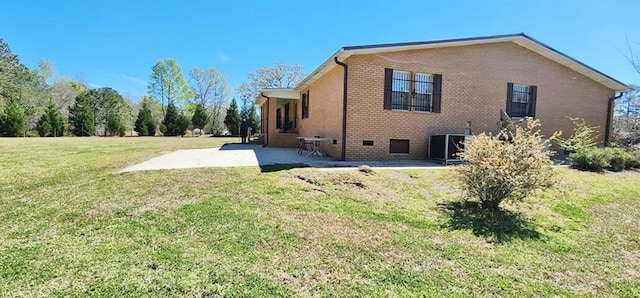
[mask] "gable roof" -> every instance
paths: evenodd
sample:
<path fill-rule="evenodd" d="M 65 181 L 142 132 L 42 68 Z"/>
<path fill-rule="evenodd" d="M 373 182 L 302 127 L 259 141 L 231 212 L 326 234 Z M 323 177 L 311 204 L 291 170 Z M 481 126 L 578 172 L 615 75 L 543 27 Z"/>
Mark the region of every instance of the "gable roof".
<path fill-rule="evenodd" d="M 625 91 L 629 89 L 627 85 L 553 48 L 530 37 L 523 33 L 515 34 L 489 36 L 470 38 L 451 39 L 430 41 L 399 43 L 342 47 L 295 87 L 296 90 L 303 90 L 320 77 L 338 65 L 334 61 L 335 58 L 342 61 L 351 56 L 355 55 L 381 53 L 434 48 L 462 46 L 503 42 L 513 42 L 521 46 L 569 68 L 615 91 Z"/>

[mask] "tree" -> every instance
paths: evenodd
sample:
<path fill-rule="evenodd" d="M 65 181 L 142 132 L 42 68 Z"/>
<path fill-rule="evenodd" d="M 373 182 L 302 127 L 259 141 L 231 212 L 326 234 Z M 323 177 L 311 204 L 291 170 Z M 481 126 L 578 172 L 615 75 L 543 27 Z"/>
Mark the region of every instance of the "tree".
<path fill-rule="evenodd" d="M 96 129 L 102 130 L 106 136 L 107 132 L 111 135 L 121 135 L 121 131 L 126 130 L 125 122 L 125 118 L 130 112 L 131 108 L 123 97 L 114 89 L 107 87 L 89 90 L 93 102 L 94 114 Z"/>
<path fill-rule="evenodd" d="M 151 111 L 151 113 L 156 124 L 160 123 L 163 121 L 164 117 L 163 109 L 161 104 L 158 99 L 154 97 L 149 95 L 145 95 L 140 101 L 140 105 L 146 105 Z"/>
<path fill-rule="evenodd" d="M 612 133 L 613 142 L 624 147 L 630 148 L 637 144 L 640 144 L 640 87 L 632 85 L 630 87 L 630 91 L 625 93 L 624 96 L 616 101 L 616 108 L 613 117 L 613 135 Z"/>
<path fill-rule="evenodd" d="M 107 115 L 105 127 L 106 131 L 109 135 L 114 136 L 116 135 L 121 137 L 125 136 L 126 132 L 126 127 L 124 123 L 125 122 L 123 119 L 123 115 L 115 113 L 114 113 Z"/>
<path fill-rule="evenodd" d="M 203 105 L 201 104 L 197 104 L 195 109 L 194 114 L 191 120 L 192 123 L 194 128 L 203 129 L 206 124 L 207 124 L 208 120 L 208 116 L 206 111 Z"/>
<path fill-rule="evenodd" d="M 22 112 L 25 116 L 25 121 L 27 128 L 34 127 L 37 120 L 37 116 L 43 112 L 45 104 L 48 100 L 46 92 L 46 83 L 38 75 L 37 71 L 31 71 L 19 61 L 18 56 L 12 53 L 10 47 L 0 37 L 0 110 L 4 106 L 15 100 L 21 105 Z"/>
<path fill-rule="evenodd" d="M 53 136 L 54 137 L 62 136 L 64 133 L 64 119 L 54 103 L 51 103 L 47 108 L 44 114 L 43 114 L 38 122 L 37 127 L 38 134 L 43 137 Z"/>
<path fill-rule="evenodd" d="M 248 74 L 248 81 L 241 84 L 237 90 L 240 95 L 241 105 L 240 109 L 242 118 L 247 119 L 248 123 L 253 129 L 257 129 L 259 125 L 259 119 L 253 101 L 259 94 L 260 90 L 267 88 L 292 88 L 304 78 L 303 68 L 299 65 L 292 65 L 282 62 L 269 67 L 264 67 Z"/>
<path fill-rule="evenodd" d="M 4 114 L 0 115 L 0 136 L 7 136 L 14 137 L 21 136 L 25 133 L 27 128 L 26 124 L 24 111 L 16 99 L 11 99 L 7 105 L 5 109 Z"/>
<path fill-rule="evenodd" d="M 300 80 L 304 78 L 303 68 L 299 65 L 292 65 L 282 62 L 281 62 L 269 67 L 264 67 L 248 74 L 248 82 L 242 83 L 238 89 L 238 91 L 244 107 L 248 101 L 253 101 L 254 98 L 259 95 L 260 90 L 267 88 L 293 88 Z"/>
<path fill-rule="evenodd" d="M 153 67 L 148 88 L 149 94 L 160 100 L 162 106 L 163 114 L 165 116 L 165 103 L 167 106 L 171 104 L 181 109 L 184 109 L 189 100 L 193 98 L 193 94 L 185 81 L 181 68 L 175 59 L 166 59 L 158 61 Z"/>
<path fill-rule="evenodd" d="M 4 42 L 2 38 L 0 38 L 0 108 L 9 101 L 14 100 L 20 100 L 21 96 L 24 91 L 25 85 L 31 84 L 33 80 L 32 73 L 19 61 L 18 56 L 12 53 L 8 44 Z"/>
<path fill-rule="evenodd" d="M 223 114 L 224 106 L 230 97 L 231 93 L 225 76 L 214 68 L 203 69 L 195 68 L 190 71 L 190 85 L 192 90 L 195 94 L 195 98 L 196 104 L 201 104 L 204 108 L 208 110 L 211 123 L 211 132 L 215 134 L 217 128 L 223 124 Z M 199 128 L 204 128 L 204 124 L 203 126 Z"/>
<path fill-rule="evenodd" d="M 77 136 L 90 136 L 95 134 L 96 130 L 94 112 L 93 101 L 90 92 L 85 92 L 76 97 L 74 106 L 69 107 L 69 119 L 70 129 L 73 134 Z"/>
<path fill-rule="evenodd" d="M 85 86 L 80 83 L 68 78 L 61 78 L 56 80 L 51 84 L 50 89 L 51 95 L 51 99 L 56 105 L 63 117 L 68 117 L 68 107 L 72 105 L 78 95 L 83 92 L 88 90 Z"/>
<path fill-rule="evenodd" d="M 189 124 L 189 120 L 182 112 L 178 111 L 176 107 L 173 103 L 169 103 L 167 107 L 165 117 L 162 123 L 165 129 L 164 135 L 169 136 L 175 136 L 179 135 L 183 136 Z"/>
<path fill-rule="evenodd" d="M 228 109 L 227 110 L 226 116 L 224 122 L 227 128 L 227 129 L 231 135 L 235 135 L 238 133 L 240 118 L 240 116 L 235 98 L 233 98 Z"/>
<path fill-rule="evenodd" d="M 244 117 L 241 118 L 246 119 L 247 123 L 248 126 L 252 128 L 253 132 L 257 132 L 259 128 L 260 121 L 259 117 L 257 113 L 256 106 L 252 104 L 247 110 L 243 116 Z"/>
<path fill-rule="evenodd" d="M 135 124 L 135 129 L 138 133 L 139 136 L 154 136 L 156 131 L 156 122 L 153 117 L 152 112 L 149 106 L 146 102 L 142 102 L 142 107 L 139 112 Z"/>

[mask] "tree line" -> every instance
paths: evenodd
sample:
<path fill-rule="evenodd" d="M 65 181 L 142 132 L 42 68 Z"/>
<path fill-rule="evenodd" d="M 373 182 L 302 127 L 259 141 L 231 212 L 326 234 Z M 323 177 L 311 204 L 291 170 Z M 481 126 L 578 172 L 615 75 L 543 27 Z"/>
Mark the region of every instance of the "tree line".
<path fill-rule="evenodd" d="M 216 135 L 237 135 L 240 123 L 244 121 L 255 133 L 260 130 L 259 115 L 253 102 L 261 88 L 292 88 L 303 76 L 301 66 L 280 63 L 249 73 L 248 80 L 236 90 L 241 101 L 236 101 L 224 75 L 214 68 L 195 68 L 189 71 L 186 79 L 178 62 L 173 59 L 162 59 L 152 67 L 147 88 L 147 94 L 137 101 L 125 97 L 111 87 L 89 88 L 80 80 L 57 76 L 53 65 L 44 59 L 33 69 L 27 68 L 11 50 L 8 44 L 0 38 L 0 136 L 31 136 L 54 137 L 67 135 L 84 136 L 123 136 L 134 130 L 140 136 L 164 135 L 169 136 L 184 135 L 188 128 Z"/>

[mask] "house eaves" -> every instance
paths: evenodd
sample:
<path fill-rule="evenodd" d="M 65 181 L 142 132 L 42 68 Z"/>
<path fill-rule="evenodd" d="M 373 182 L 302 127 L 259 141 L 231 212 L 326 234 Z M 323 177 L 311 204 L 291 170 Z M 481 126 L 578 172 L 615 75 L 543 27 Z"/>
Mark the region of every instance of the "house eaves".
<path fill-rule="evenodd" d="M 262 105 L 266 101 L 266 97 L 272 98 L 289 99 L 299 99 L 299 91 L 293 88 L 265 88 L 267 89 L 262 89 L 260 93 L 256 98 L 254 102 L 259 105 Z"/>
<path fill-rule="evenodd" d="M 440 40 L 432 41 L 384 44 L 343 47 L 333 54 L 321 65 L 308 76 L 299 83 L 294 89 L 302 91 L 323 75 L 338 65 L 333 61 L 336 56 L 340 62 L 354 55 L 375 54 L 402 51 L 447 47 L 452 47 L 473 45 L 506 42 L 513 42 L 523 47 L 539 54 L 551 60 L 577 72 L 615 91 L 625 91 L 629 89 L 627 85 L 585 64 L 546 45 L 530 37 L 523 33 L 514 34 L 467 38 Z"/>

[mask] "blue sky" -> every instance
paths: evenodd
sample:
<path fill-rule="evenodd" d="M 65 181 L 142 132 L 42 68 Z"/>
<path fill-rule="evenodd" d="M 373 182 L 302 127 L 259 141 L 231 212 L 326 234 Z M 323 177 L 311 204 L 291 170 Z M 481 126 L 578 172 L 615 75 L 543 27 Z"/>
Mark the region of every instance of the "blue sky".
<path fill-rule="evenodd" d="M 110 86 L 135 100 L 146 93 L 146 83 L 153 65 L 158 59 L 173 58 L 180 63 L 185 74 L 193 67 L 215 67 L 226 75 L 233 90 L 243 82 L 250 71 L 282 61 L 302 65 L 308 74 L 342 46 L 470 37 L 522 32 L 625 83 L 640 83 L 640 75 L 634 72 L 623 55 L 627 50 L 627 38 L 640 55 L 640 1 L 597 1 L 593 0 L 571 1 L 356 1 L 191 1 L 138 0 L 81 1 L 71 0 L 57 1 L 5 0 L 0 11 L 0 35 L 27 66 L 34 67 L 43 57 L 55 65 L 59 75 L 77 78 L 92 86 Z"/>

